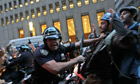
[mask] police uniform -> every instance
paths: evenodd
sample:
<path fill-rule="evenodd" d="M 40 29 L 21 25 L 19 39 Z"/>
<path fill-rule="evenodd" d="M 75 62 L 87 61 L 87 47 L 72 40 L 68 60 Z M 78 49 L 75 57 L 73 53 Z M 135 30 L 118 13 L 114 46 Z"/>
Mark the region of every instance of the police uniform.
<path fill-rule="evenodd" d="M 10 64 L 6 66 L 7 71 L 8 69 L 9 68 L 13 66 L 18 65 L 19 65 L 19 70 L 18 71 L 14 72 L 8 76 L 6 77 L 6 81 L 13 81 L 14 84 L 18 84 L 23 77 L 24 77 L 24 72 L 23 74 L 20 70 L 25 70 L 27 74 L 28 73 L 31 73 L 33 68 L 33 55 L 28 51 L 24 51 L 26 52 L 22 52 L 19 56 L 19 57 L 13 60 Z"/>
<path fill-rule="evenodd" d="M 57 51 L 52 51 L 48 48 L 46 44 L 41 45 L 36 51 L 34 54 L 34 72 L 33 77 L 36 83 L 34 84 L 57 84 L 59 80 L 58 76 L 51 73 L 47 70 L 42 67 L 41 66 L 47 62 L 52 61 L 50 60 L 55 60 L 57 62 L 61 62 L 65 60 L 67 58 L 65 57 L 64 57 L 66 53 L 74 50 L 75 49 L 75 45 L 74 43 L 72 44 L 68 44 L 70 43 L 64 45 L 60 45 Z"/>

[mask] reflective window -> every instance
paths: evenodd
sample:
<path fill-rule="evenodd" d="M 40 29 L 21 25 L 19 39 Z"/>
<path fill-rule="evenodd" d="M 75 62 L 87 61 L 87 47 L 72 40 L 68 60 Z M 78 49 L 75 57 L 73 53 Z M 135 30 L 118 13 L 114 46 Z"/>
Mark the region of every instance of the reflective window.
<path fill-rule="evenodd" d="M 17 8 L 17 4 L 15 0 L 14 2 L 14 6 L 15 10 Z"/>
<path fill-rule="evenodd" d="M 19 6 L 21 9 L 22 5 L 22 0 L 19 0 Z"/>
<path fill-rule="evenodd" d="M 3 8 L 4 7 L 0 6 L 0 13 L 3 13 Z"/>
<path fill-rule="evenodd" d="M 47 27 L 47 25 L 46 24 L 42 24 L 41 27 L 41 33 L 45 32 L 44 31 Z"/>
<path fill-rule="evenodd" d="M 23 13 L 20 13 L 20 20 L 23 21 L 24 20 Z"/>
<path fill-rule="evenodd" d="M 140 6 L 138 6 L 138 9 L 140 13 Z"/>
<path fill-rule="evenodd" d="M 89 0 L 85 0 L 85 5 L 88 5 L 89 4 Z"/>
<path fill-rule="evenodd" d="M 28 4 L 28 1 L 26 0 L 25 1 L 25 6 L 29 5 Z"/>
<path fill-rule="evenodd" d="M 85 38 L 87 39 L 89 34 L 91 33 L 91 30 L 89 17 L 88 15 L 83 15 L 85 16 L 82 16 L 83 29 L 84 30 Z"/>
<path fill-rule="evenodd" d="M 5 10 L 6 13 L 8 11 L 7 4 L 4 4 Z"/>
<path fill-rule="evenodd" d="M 2 19 L 1 17 L 1 25 L 4 26 L 5 26 L 4 21 L 3 17 Z"/>
<path fill-rule="evenodd" d="M 47 15 L 46 6 L 42 6 L 43 14 L 43 15 Z"/>
<path fill-rule="evenodd" d="M 13 10 L 12 5 L 11 1 L 10 3 L 9 1 L 9 9 L 12 10 Z"/>
<path fill-rule="evenodd" d="M 33 0 L 30 0 L 30 4 L 33 4 L 34 3 Z"/>
<path fill-rule="evenodd" d="M 32 18 L 35 18 L 35 13 L 33 8 L 31 11 Z"/>
<path fill-rule="evenodd" d="M 30 18 L 29 13 L 30 12 L 26 11 L 26 19 L 29 20 Z"/>
<path fill-rule="evenodd" d="M 14 22 L 13 16 L 10 16 L 11 24 L 15 23 Z"/>
<path fill-rule="evenodd" d="M 55 22 L 54 23 L 54 27 L 58 28 L 61 33 L 60 23 L 61 22 L 57 21 Z"/>
<path fill-rule="evenodd" d="M 100 26 L 102 16 L 104 15 L 104 12 L 100 12 L 98 13 L 97 13 L 98 25 Z"/>
<path fill-rule="evenodd" d="M 19 38 L 24 38 L 24 33 L 23 29 L 20 29 L 19 32 Z"/>
<path fill-rule="evenodd" d="M 74 8 L 73 0 L 69 0 L 69 6 L 71 9 Z"/>
<path fill-rule="evenodd" d="M 35 27 L 33 23 L 34 22 L 29 22 L 29 26 L 30 36 L 35 36 Z"/>
<path fill-rule="evenodd" d="M 39 2 L 39 0 L 36 0 L 36 2 Z"/>
<path fill-rule="evenodd" d="M 93 3 L 97 3 L 97 0 L 92 0 Z"/>
<path fill-rule="evenodd" d="M 81 0 L 77 0 L 77 6 L 80 7 L 82 5 Z"/>
<path fill-rule="evenodd" d="M 15 14 L 15 20 L 16 24 L 18 21 L 19 23 L 18 14 Z"/>
<path fill-rule="evenodd" d="M 75 37 L 75 30 L 74 21 L 72 17 L 71 19 L 67 19 L 67 23 L 69 36 L 69 41 L 74 42 L 75 42 L 76 38 Z"/>
<path fill-rule="evenodd" d="M 56 8 L 56 12 L 60 12 L 60 8 L 59 3 L 58 1 L 56 4 L 55 2 Z"/>
<path fill-rule="evenodd" d="M 63 8 L 62 6 L 63 10 L 67 10 L 67 8 L 66 1 L 62 1 L 62 4 Z"/>
<path fill-rule="evenodd" d="M 6 17 L 6 25 L 10 24 L 9 23 L 8 17 Z"/>
<path fill-rule="evenodd" d="M 49 5 L 50 13 L 54 13 L 53 6 L 52 4 Z"/>
<path fill-rule="evenodd" d="M 37 16 L 40 17 L 41 15 L 40 8 L 35 9 L 37 10 Z"/>

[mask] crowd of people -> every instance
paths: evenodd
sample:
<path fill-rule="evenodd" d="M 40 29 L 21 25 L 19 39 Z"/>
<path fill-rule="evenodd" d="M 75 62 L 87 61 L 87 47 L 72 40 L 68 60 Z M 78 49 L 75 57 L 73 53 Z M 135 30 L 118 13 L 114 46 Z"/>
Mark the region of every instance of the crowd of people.
<path fill-rule="evenodd" d="M 93 30 L 92 28 L 93 32 L 89 35 L 89 38 L 84 40 L 85 41 L 80 41 L 73 43 L 69 42 L 65 44 L 63 42 L 62 44 L 62 39 L 60 31 L 55 27 L 48 27 L 44 30 L 43 35 L 43 40 L 44 44 L 39 46 L 40 47 L 36 48 L 30 43 L 27 44 L 29 45 L 21 45 L 19 48 L 19 53 L 16 53 L 15 48 L 11 47 L 14 53 L 11 54 L 12 56 L 17 55 L 19 56 L 13 60 L 5 65 L 5 59 L 8 59 L 8 55 L 6 53 L 5 49 L 2 47 L 0 47 L 0 68 L 6 67 L 7 70 L 11 67 L 19 65 L 27 71 L 27 74 L 32 74 L 31 80 L 30 84 L 57 84 L 59 83 L 61 74 L 72 67 L 76 64 L 80 63 L 85 62 L 84 73 L 85 81 L 83 81 L 83 84 L 140 84 L 140 50 L 139 45 L 140 41 L 139 37 L 140 33 L 138 32 L 140 28 L 140 26 L 138 22 L 137 21 L 138 14 L 138 10 L 137 8 L 133 6 L 128 6 L 130 7 L 124 7 L 120 9 L 119 15 L 112 9 L 111 8 L 105 13 L 101 19 L 101 24 L 100 26 L 101 34 L 99 35 L 96 34 L 96 29 L 94 24 L 92 24 Z M 7 82 L 11 82 L 11 80 L 13 84 L 18 84 L 19 82 L 24 76 L 19 70 L 3 78 Z M 70 53 L 80 48 L 82 42 L 83 47 L 88 47 L 85 52 L 91 52 L 90 57 L 89 55 L 87 59 L 81 55 L 79 53 L 75 55 Z"/>

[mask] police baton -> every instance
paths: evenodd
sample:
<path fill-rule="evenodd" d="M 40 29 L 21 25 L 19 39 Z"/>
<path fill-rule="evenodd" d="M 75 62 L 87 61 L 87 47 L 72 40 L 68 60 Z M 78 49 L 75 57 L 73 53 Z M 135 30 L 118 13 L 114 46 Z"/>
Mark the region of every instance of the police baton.
<path fill-rule="evenodd" d="M 84 34 L 82 34 L 82 36 L 80 46 L 80 55 L 82 55 L 83 49 L 84 36 Z M 80 72 L 81 62 L 80 64 L 79 62 L 78 67 L 78 75 Z"/>

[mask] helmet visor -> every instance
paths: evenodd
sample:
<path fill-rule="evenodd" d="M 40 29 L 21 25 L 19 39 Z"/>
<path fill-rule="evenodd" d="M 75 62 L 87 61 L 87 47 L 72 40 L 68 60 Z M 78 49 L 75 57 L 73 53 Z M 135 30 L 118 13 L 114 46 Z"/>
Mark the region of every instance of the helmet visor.
<path fill-rule="evenodd" d="M 59 39 L 60 38 L 59 35 L 47 35 L 43 38 L 48 39 Z"/>

